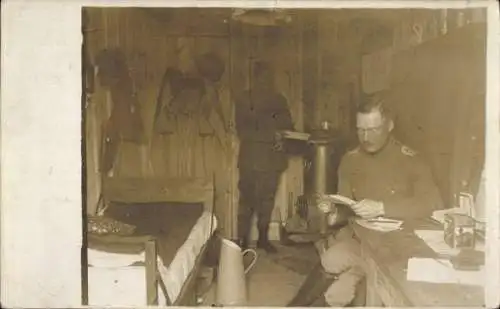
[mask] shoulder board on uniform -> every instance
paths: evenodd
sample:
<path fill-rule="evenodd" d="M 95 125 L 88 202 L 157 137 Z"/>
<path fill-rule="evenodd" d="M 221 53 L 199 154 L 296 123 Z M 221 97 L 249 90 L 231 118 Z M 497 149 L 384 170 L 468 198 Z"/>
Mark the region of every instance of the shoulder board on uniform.
<path fill-rule="evenodd" d="M 412 157 L 417 155 L 416 151 L 415 151 L 409 147 L 405 145 L 401 145 L 401 151 L 404 155 L 409 156 L 411 156 Z"/>
<path fill-rule="evenodd" d="M 413 156 L 417 155 L 417 152 L 411 148 L 405 145 L 398 140 L 394 138 L 392 138 L 391 141 L 394 145 L 400 148 L 402 154 L 413 157 Z"/>

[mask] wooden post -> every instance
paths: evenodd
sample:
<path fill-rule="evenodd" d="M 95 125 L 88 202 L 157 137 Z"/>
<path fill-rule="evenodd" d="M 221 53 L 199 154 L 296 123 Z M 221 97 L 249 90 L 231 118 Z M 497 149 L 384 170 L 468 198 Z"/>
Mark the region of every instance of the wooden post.
<path fill-rule="evenodd" d="M 158 292 L 157 269 L 157 250 L 156 243 L 155 239 L 150 239 L 145 242 L 145 254 L 146 276 L 147 300 L 147 305 L 158 305 Z"/>

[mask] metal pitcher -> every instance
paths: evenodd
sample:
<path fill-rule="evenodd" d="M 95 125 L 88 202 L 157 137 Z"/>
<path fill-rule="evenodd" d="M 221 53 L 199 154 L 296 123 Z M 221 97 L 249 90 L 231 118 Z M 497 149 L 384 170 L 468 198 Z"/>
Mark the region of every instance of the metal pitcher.
<path fill-rule="evenodd" d="M 226 239 L 221 239 L 221 251 L 218 272 L 218 277 L 216 293 L 216 302 L 218 306 L 244 306 L 247 304 L 248 296 L 246 282 L 246 275 L 255 264 L 258 256 L 255 250 L 251 249 L 242 250 L 236 243 Z M 247 253 L 252 253 L 254 257 L 249 266 L 245 270 L 243 258 Z"/>

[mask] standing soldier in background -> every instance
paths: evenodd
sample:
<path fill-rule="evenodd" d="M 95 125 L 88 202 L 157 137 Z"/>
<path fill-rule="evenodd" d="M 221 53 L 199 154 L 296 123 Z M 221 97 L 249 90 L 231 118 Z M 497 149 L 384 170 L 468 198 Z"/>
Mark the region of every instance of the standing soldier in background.
<path fill-rule="evenodd" d="M 331 239 L 331 244 L 321 253 L 321 263 L 310 275 L 289 306 L 348 306 L 356 299 L 355 305 L 364 305 L 364 296 L 365 288 L 362 284 L 365 276 L 360 258 L 359 244 L 345 219 L 352 214 L 367 219 L 383 216 L 402 220 L 429 217 L 433 210 L 443 208 L 440 195 L 429 168 L 414 151 L 395 140 L 392 136 L 394 122 L 383 106 L 384 98 L 374 96 L 365 104 L 361 105 L 357 113 L 357 131 L 359 147 L 343 156 L 338 172 L 339 182 L 339 194 L 359 202 L 349 209 L 335 207 L 328 197 L 320 197 L 320 205 L 326 205 L 324 212 L 332 214 L 336 217 L 336 224 L 344 225 Z"/>
<path fill-rule="evenodd" d="M 248 247 L 249 237 L 253 213 L 257 213 L 257 223 L 259 235 L 257 246 L 272 254 L 277 250 L 270 242 L 268 236 L 270 220 L 274 207 L 275 197 L 281 175 L 286 170 L 289 160 L 283 149 L 283 145 L 279 136 L 279 131 L 286 130 L 293 130 L 293 125 L 286 98 L 275 90 L 273 70 L 267 62 L 256 62 L 253 67 L 253 76 L 251 88 L 243 93 L 241 97 L 237 100 L 235 110 L 236 128 L 240 143 L 238 162 L 239 174 L 239 187 L 240 195 L 238 221 L 238 235 L 242 248 Z"/>

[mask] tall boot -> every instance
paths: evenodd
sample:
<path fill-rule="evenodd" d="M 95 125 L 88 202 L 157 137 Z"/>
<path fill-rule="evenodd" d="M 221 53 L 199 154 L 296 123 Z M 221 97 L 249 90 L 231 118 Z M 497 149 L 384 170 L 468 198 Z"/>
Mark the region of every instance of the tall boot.
<path fill-rule="evenodd" d="M 336 276 L 332 274 L 325 272 L 320 262 L 319 261 L 312 271 L 311 271 L 299 290 L 296 295 L 292 300 L 286 307 L 294 307 L 323 306 L 326 302 L 324 297 L 324 293 L 332 283 L 336 280 Z"/>
<path fill-rule="evenodd" d="M 244 250 L 248 249 L 248 235 L 243 235 L 238 239 L 237 243 L 243 251 Z"/>
<path fill-rule="evenodd" d="M 247 249 L 249 246 L 250 232 L 250 228 L 251 218 L 252 212 L 249 211 L 248 213 L 244 212 L 240 213 L 238 217 L 238 238 L 236 242 L 241 248 L 243 250 Z"/>
<path fill-rule="evenodd" d="M 308 306 L 311 307 L 329 307 L 331 306 L 327 303 L 325 298 L 324 295 L 320 295 L 315 301 Z"/>
<path fill-rule="evenodd" d="M 360 282 L 364 276 L 364 271 L 362 267 L 358 266 L 353 266 L 346 271 L 338 275 L 337 280 L 328 287 L 324 294 L 327 301 L 331 306 L 338 307 L 349 307 L 354 305 L 358 305 L 360 304 L 355 302 L 359 300 L 356 299 L 356 295 L 360 290 Z"/>
<path fill-rule="evenodd" d="M 277 249 L 276 248 L 269 240 L 268 235 L 269 229 L 269 225 L 265 225 L 267 226 L 259 226 L 258 230 L 259 234 L 257 244 L 257 248 L 263 249 L 264 250 L 268 253 L 277 253 Z"/>

